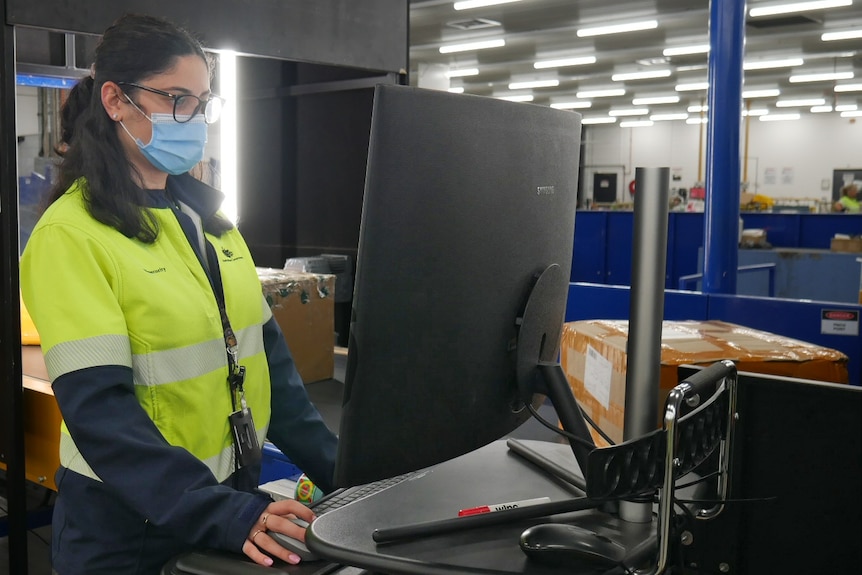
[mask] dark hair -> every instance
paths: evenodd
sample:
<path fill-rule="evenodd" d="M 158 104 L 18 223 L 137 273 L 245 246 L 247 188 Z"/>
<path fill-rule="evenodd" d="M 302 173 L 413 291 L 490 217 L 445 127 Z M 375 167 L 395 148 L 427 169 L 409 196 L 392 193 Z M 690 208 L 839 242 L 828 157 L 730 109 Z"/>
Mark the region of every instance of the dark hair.
<path fill-rule="evenodd" d="M 96 49 L 91 76 L 85 77 L 72 88 L 61 112 L 61 129 L 63 139 L 68 146 L 60 166 L 58 179 L 48 199 L 49 204 L 59 198 L 81 177 L 85 178 L 84 195 L 88 210 L 95 219 L 116 229 L 128 237 L 134 237 L 148 243 L 155 241 L 158 233 L 157 221 L 146 207 L 146 194 L 130 176 L 136 169 L 124 152 L 115 127 L 101 103 L 101 87 L 106 81 L 138 83 L 150 77 L 170 70 L 180 56 L 197 55 L 209 65 L 210 61 L 197 40 L 188 32 L 161 18 L 137 14 L 127 14 L 115 21 L 104 33 Z M 233 226 L 217 214 L 203 223 L 208 232 L 219 235 Z"/>

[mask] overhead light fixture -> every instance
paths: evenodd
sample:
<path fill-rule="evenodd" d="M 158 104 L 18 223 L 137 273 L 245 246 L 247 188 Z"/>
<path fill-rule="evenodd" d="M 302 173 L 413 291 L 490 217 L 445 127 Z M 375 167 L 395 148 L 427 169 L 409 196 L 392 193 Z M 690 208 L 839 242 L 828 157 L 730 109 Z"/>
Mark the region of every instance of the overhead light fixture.
<path fill-rule="evenodd" d="M 758 89 L 756 90 L 747 90 L 742 92 L 742 98 L 746 99 L 759 98 L 776 97 L 780 95 L 780 89 Z"/>
<path fill-rule="evenodd" d="M 693 83 L 676 84 L 675 91 L 701 91 L 706 90 L 710 87 L 708 82 L 697 82 Z"/>
<path fill-rule="evenodd" d="M 793 75 L 789 77 L 789 81 L 792 83 L 819 82 L 841 80 L 845 80 L 854 78 L 854 72 L 834 72 L 832 73 L 804 74 L 798 75 Z"/>
<path fill-rule="evenodd" d="M 835 111 L 841 112 L 848 111 L 854 111 L 858 109 L 858 106 L 855 104 L 844 104 L 840 105 L 836 105 L 835 107 Z"/>
<path fill-rule="evenodd" d="M 631 103 L 636 106 L 642 105 L 667 104 L 678 103 L 680 99 L 679 96 L 674 95 L 672 96 L 664 96 L 646 97 L 634 98 Z"/>
<path fill-rule="evenodd" d="M 697 113 L 704 112 L 708 111 L 709 107 L 706 105 L 692 105 L 687 108 L 688 113 Z"/>
<path fill-rule="evenodd" d="M 841 112 L 840 116 L 846 118 L 851 118 L 862 117 L 862 111 L 856 110 L 854 111 L 849 111 Z"/>
<path fill-rule="evenodd" d="M 625 95 L 626 90 L 622 88 L 617 89 L 607 89 L 591 90 L 579 91 L 575 94 L 578 99 L 585 99 L 605 97 L 616 97 Z"/>
<path fill-rule="evenodd" d="M 224 213 L 232 222 L 236 223 L 238 219 L 238 155 L 237 151 L 238 129 L 238 117 L 236 104 L 237 98 L 237 57 L 234 51 L 227 50 L 218 52 L 218 76 L 219 80 L 218 93 L 225 98 L 225 104 L 219 121 L 220 165 L 220 189 L 224 195 L 224 200 L 221 207 Z"/>
<path fill-rule="evenodd" d="M 784 121 L 799 120 L 801 116 L 797 113 L 792 113 L 788 114 L 767 114 L 759 117 L 759 121 Z"/>
<path fill-rule="evenodd" d="M 561 109 L 581 109 L 590 108 L 592 104 L 590 101 L 569 101 L 565 102 L 550 103 L 550 108 Z"/>
<path fill-rule="evenodd" d="M 528 89 L 538 88 L 555 87 L 559 85 L 559 80 L 555 79 L 550 79 L 548 80 L 539 80 L 529 81 L 513 82 L 508 84 L 508 88 L 511 90 Z"/>
<path fill-rule="evenodd" d="M 701 124 L 705 124 L 708 123 L 708 118 L 704 117 L 705 118 L 690 118 L 686 119 L 686 124 L 693 125 Z"/>
<path fill-rule="evenodd" d="M 464 93 L 464 87 L 449 87 L 447 91 L 451 93 L 455 93 L 457 94 Z"/>
<path fill-rule="evenodd" d="M 495 97 L 498 99 L 514 102 L 532 102 L 534 99 L 534 95 L 525 94 L 523 95 L 499 96 Z"/>
<path fill-rule="evenodd" d="M 628 116 L 643 116 L 649 113 L 649 108 L 631 108 L 629 109 L 612 109 L 608 111 L 608 115 L 615 117 Z"/>
<path fill-rule="evenodd" d="M 810 113 L 828 113 L 833 111 L 832 106 L 828 105 L 820 105 L 816 106 L 812 106 L 810 109 Z"/>
<path fill-rule="evenodd" d="M 480 74 L 478 68 L 464 68 L 462 69 L 450 70 L 444 74 L 448 78 L 452 78 L 472 76 Z"/>
<path fill-rule="evenodd" d="M 753 117 L 766 115 L 770 112 L 766 109 L 751 109 L 747 110 L 742 110 L 742 117 L 749 116 Z"/>
<path fill-rule="evenodd" d="M 858 84 L 853 84 L 837 85 L 833 88 L 835 92 L 849 92 L 862 91 L 862 83 Z"/>
<path fill-rule="evenodd" d="M 852 39 L 862 38 L 862 27 L 861 29 L 836 32 L 826 32 L 821 35 L 821 41 L 836 41 Z"/>
<path fill-rule="evenodd" d="M 796 67 L 804 64 L 804 59 L 796 57 L 798 58 L 789 58 L 773 60 L 748 61 L 743 63 L 743 69 L 748 71 L 789 67 Z"/>
<path fill-rule="evenodd" d="M 455 11 L 465 10 L 474 8 L 490 6 L 509 3 L 517 2 L 521 0 L 464 0 L 462 1 L 454 2 L 453 7 Z"/>
<path fill-rule="evenodd" d="M 667 57 L 696 54 L 707 53 L 710 51 L 710 44 L 701 44 L 697 45 L 682 46 L 663 49 L 663 55 Z"/>
<path fill-rule="evenodd" d="M 601 26 L 584 28 L 577 30 L 577 37 L 588 37 L 602 35 L 621 33 L 654 29 L 658 27 L 658 20 L 649 20 L 622 24 Z"/>
<path fill-rule="evenodd" d="M 583 125 L 600 124 L 605 124 L 614 123 L 618 120 L 616 118 L 607 116 L 601 116 L 597 117 L 582 118 L 581 122 Z"/>
<path fill-rule="evenodd" d="M 811 1 L 784 3 L 767 6 L 757 7 L 749 9 L 749 16 L 753 18 L 799 12 L 849 6 L 853 4 L 852 0 L 815 0 Z"/>
<path fill-rule="evenodd" d="M 653 114 L 648 118 L 652 121 L 673 121 L 688 120 L 688 113 L 667 113 L 665 114 Z"/>
<path fill-rule="evenodd" d="M 631 120 L 627 121 L 623 121 L 619 123 L 620 127 L 648 127 L 654 125 L 653 121 L 649 120 Z"/>
<path fill-rule="evenodd" d="M 576 57 L 537 61 L 532 65 L 536 69 L 542 69 L 592 64 L 596 62 L 596 58 L 593 56 L 586 56 L 582 57 Z"/>
<path fill-rule="evenodd" d="M 821 106 L 825 104 L 825 99 L 821 98 L 809 98 L 807 99 L 779 100 L 775 103 L 775 107 L 800 107 Z"/>
<path fill-rule="evenodd" d="M 611 78 L 614 82 L 623 81 L 659 78 L 663 78 L 671 76 L 671 69 L 662 69 L 660 70 L 655 70 L 638 72 L 613 74 Z"/>
<path fill-rule="evenodd" d="M 505 46 L 505 40 L 501 38 L 498 39 L 488 40 L 457 44 L 445 45 L 439 48 L 439 53 L 444 54 L 476 50 L 500 47 Z"/>

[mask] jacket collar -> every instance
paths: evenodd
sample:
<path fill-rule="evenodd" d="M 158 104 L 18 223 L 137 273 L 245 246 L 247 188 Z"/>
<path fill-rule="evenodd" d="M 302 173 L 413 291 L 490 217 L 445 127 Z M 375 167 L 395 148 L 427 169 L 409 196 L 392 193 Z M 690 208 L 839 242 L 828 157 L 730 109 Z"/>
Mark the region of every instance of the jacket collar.
<path fill-rule="evenodd" d="M 205 220 L 217 212 L 224 199 L 223 193 L 188 174 L 183 174 L 178 176 L 169 175 L 167 179 L 167 188 L 173 198 L 189 206 Z M 164 190 L 151 190 L 147 189 L 147 206 L 155 208 L 171 208 L 172 204 Z"/>

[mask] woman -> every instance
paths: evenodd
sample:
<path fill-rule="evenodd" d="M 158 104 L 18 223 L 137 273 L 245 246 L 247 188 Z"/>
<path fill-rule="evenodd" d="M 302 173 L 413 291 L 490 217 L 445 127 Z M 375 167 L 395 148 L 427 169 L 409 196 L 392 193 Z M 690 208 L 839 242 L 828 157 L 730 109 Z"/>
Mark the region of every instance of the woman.
<path fill-rule="evenodd" d="M 857 184 L 854 181 L 841 187 L 841 197 L 834 205 L 834 210 L 838 212 L 849 213 L 859 213 L 862 206 L 857 198 L 859 189 Z"/>
<path fill-rule="evenodd" d="M 267 436 L 325 492 L 331 488 L 336 441 L 307 396 L 282 335 L 265 302 L 251 255 L 237 229 L 217 209 L 224 196 L 186 173 L 202 158 L 208 123 L 216 120 L 222 101 L 210 91 L 210 65 L 197 40 L 163 19 L 127 14 L 107 29 L 97 49 L 91 75 L 73 89 L 63 111 L 69 143 L 49 205 L 33 232 L 21 261 L 23 297 L 39 331 L 52 386 L 63 417 L 52 546 L 53 566 L 58 575 L 97 574 L 156 574 L 169 558 L 187 549 L 209 547 L 241 552 L 261 565 L 272 565 L 270 554 L 292 563 L 300 561 L 266 533 L 270 529 L 304 541 L 304 530 L 289 521 L 293 515 L 310 522 L 314 513 L 294 500 L 275 502 L 255 490 L 260 468 L 260 444 Z"/>

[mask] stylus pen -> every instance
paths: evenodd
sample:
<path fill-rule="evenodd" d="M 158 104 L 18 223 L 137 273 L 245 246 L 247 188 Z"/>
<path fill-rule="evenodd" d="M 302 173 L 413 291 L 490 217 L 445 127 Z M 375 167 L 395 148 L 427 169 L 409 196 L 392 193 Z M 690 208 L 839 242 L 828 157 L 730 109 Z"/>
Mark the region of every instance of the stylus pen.
<path fill-rule="evenodd" d="M 540 504 L 496 512 L 409 524 L 389 528 L 375 529 L 371 536 L 376 543 L 388 543 L 406 539 L 423 537 L 448 533 L 465 529 L 497 525 L 512 521 L 534 518 L 595 508 L 600 506 L 603 502 L 583 497 Z"/>

